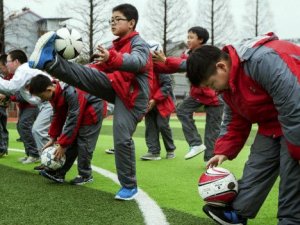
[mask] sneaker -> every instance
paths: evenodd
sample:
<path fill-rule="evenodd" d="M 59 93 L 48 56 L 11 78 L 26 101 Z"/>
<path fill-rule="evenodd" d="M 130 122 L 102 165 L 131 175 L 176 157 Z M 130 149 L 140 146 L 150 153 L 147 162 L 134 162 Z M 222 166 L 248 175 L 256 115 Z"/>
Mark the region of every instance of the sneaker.
<path fill-rule="evenodd" d="M 71 180 L 70 183 L 73 185 L 81 185 L 91 182 L 93 182 L 93 176 L 90 175 L 89 177 L 84 177 L 80 175 L 78 175 L 78 176 Z"/>
<path fill-rule="evenodd" d="M 186 161 L 188 159 L 190 159 L 196 156 L 206 150 L 206 146 L 203 144 L 202 144 L 198 146 L 191 146 L 188 153 L 185 156 Z"/>
<path fill-rule="evenodd" d="M 204 205 L 206 206 L 203 206 L 203 210 L 205 213 L 207 215 L 219 224 L 224 225 L 228 225 L 232 224 L 237 225 L 246 225 L 247 223 L 247 219 L 243 218 L 237 214 L 234 210 L 222 207 L 216 207 L 208 205 Z"/>
<path fill-rule="evenodd" d="M 3 156 L 7 155 L 7 152 L 0 152 L 0 158 L 5 157 Z"/>
<path fill-rule="evenodd" d="M 18 159 L 18 162 L 22 162 L 21 163 L 27 160 L 28 156 L 24 156 L 26 157 L 22 157 Z"/>
<path fill-rule="evenodd" d="M 143 160 L 161 160 L 160 154 L 154 154 L 149 152 L 147 153 L 140 158 Z"/>
<path fill-rule="evenodd" d="M 55 50 L 55 45 L 56 33 L 52 31 L 50 31 L 41 36 L 37 42 L 35 46 L 35 48 L 29 59 L 29 65 L 31 68 L 44 69 L 47 62 L 52 61 L 54 60 Z"/>
<path fill-rule="evenodd" d="M 118 192 L 115 197 L 115 199 L 120 200 L 131 200 L 135 198 L 138 192 L 138 189 L 136 188 L 129 189 L 129 188 L 122 187 Z"/>
<path fill-rule="evenodd" d="M 167 151 L 166 158 L 167 159 L 174 159 L 176 157 L 174 151 L 169 151 L 168 153 Z"/>
<path fill-rule="evenodd" d="M 16 141 L 19 142 L 23 142 L 21 138 L 17 138 Z"/>
<path fill-rule="evenodd" d="M 35 165 L 34 170 L 39 171 L 44 170 L 47 168 L 43 165 L 38 165 L 40 166 L 36 166 Z"/>
<path fill-rule="evenodd" d="M 25 160 L 21 162 L 24 164 L 28 164 L 40 162 L 40 158 L 38 157 L 34 157 L 30 156 Z"/>
<path fill-rule="evenodd" d="M 41 175 L 46 178 L 51 180 L 57 183 L 63 183 L 64 181 L 64 176 L 60 175 L 58 175 L 56 171 L 41 170 L 40 172 L 40 176 Z"/>
<path fill-rule="evenodd" d="M 108 154 L 114 154 L 115 153 L 115 149 L 107 149 L 104 151 Z"/>

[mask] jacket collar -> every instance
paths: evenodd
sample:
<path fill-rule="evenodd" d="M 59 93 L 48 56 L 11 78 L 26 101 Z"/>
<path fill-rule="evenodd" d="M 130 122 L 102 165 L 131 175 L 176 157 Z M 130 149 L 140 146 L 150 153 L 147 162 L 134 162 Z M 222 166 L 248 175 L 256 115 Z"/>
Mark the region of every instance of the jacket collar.
<path fill-rule="evenodd" d="M 134 31 L 121 38 L 119 38 L 113 41 L 113 45 L 114 47 L 117 51 L 121 49 L 131 38 L 139 34 L 138 32 Z"/>

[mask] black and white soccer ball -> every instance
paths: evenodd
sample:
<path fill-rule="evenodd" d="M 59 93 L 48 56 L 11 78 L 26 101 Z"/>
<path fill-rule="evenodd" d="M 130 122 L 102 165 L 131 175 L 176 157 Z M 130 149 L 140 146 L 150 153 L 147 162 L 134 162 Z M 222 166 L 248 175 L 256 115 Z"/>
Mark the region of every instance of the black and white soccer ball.
<path fill-rule="evenodd" d="M 148 40 L 150 41 L 147 41 L 148 46 L 152 54 L 155 52 L 153 51 L 162 51 L 163 49 L 161 44 L 157 41 L 153 40 Z"/>
<path fill-rule="evenodd" d="M 57 53 L 67 60 L 76 58 L 80 53 L 83 47 L 83 43 L 81 35 L 76 29 L 71 29 L 64 27 L 65 28 L 58 29 L 56 32 L 57 36 L 55 42 L 55 49 Z"/>
<path fill-rule="evenodd" d="M 41 155 L 41 164 L 50 169 L 55 170 L 56 170 L 62 167 L 64 164 L 66 160 L 65 154 L 61 159 L 57 160 L 54 157 L 54 155 L 56 148 L 55 146 L 50 146 L 43 151 Z"/>

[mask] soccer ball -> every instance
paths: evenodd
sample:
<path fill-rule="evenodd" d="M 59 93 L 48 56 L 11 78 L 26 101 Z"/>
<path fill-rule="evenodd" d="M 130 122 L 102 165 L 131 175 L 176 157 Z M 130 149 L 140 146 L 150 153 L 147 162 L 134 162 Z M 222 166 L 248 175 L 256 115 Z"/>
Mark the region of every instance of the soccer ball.
<path fill-rule="evenodd" d="M 50 169 L 55 170 L 56 170 L 62 167 L 64 164 L 66 160 L 65 154 L 61 159 L 57 160 L 55 160 L 54 157 L 54 153 L 57 147 L 51 146 L 47 148 L 42 152 L 41 159 L 41 164 L 45 166 Z"/>
<path fill-rule="evenodd" d="M 229 204 L 233 201 L 236 196 L 238 192 L 238 183 L 236 179 L 232 173 L 226 169 L 218 167 L 208 168 L 207 171 L 200 176 L 198 184 L 198 191 L 203 200 L 210 204 L 220 206 L 225 206 Z"/>
<path fill-rule="evenodd" d="M 80 33 L 76 30 L 74 29 L 62 28 L 56 31 L 57 36 L 55 42 L 55 49 L 57 53 L 63 57 L 63 58 L 68 60 L 77 57 L 80 53 L 83 47 L 83 42 Z"/>
<path fill-rule="evenodd" d="M 147 41 L 148 46 L 152 54 L 153 54 L 154 51 L 159 51 L 163 50 L 162 46 L 158 41 L 152 40 L 148 40 L 150 41 Z"/>

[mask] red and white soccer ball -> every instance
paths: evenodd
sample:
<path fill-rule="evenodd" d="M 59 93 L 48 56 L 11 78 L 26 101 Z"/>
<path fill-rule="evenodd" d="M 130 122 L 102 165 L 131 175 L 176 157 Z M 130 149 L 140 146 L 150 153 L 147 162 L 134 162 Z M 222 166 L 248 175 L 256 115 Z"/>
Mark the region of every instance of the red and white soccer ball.
<path fill-rule="evenodd" d="M 238 183 L 236 179 L 232 173 L 226 169 L 218 167 L 214 167 L 207 169 L 207 171 L 200 176 L 198 184 L 198 191 L 203 200 L 210 204 L 220 206 L 225 206 L 229 204 L 233 201 L 236 196 L 238 192 Z"/>
<path fill-rule="evenodd" d="M 65 27 L 64 28 L 58 29 L 56 32 L 57 36 L 55 42 L 55 49 L 57 53 L 67 60 L 75 58 L 79 55 L 83 47 L 83 43 L 81 35 L 77 30 L 73 29 L 69 29 Z"/>

